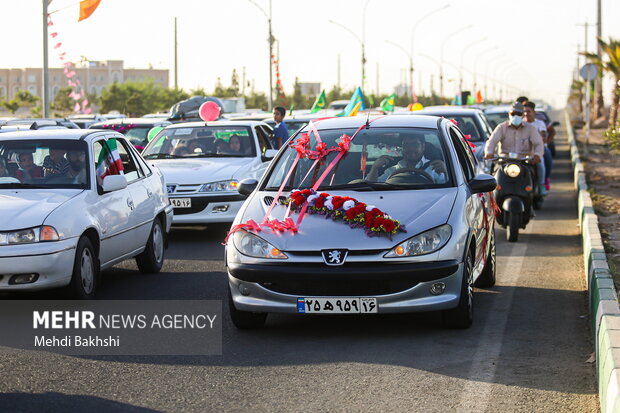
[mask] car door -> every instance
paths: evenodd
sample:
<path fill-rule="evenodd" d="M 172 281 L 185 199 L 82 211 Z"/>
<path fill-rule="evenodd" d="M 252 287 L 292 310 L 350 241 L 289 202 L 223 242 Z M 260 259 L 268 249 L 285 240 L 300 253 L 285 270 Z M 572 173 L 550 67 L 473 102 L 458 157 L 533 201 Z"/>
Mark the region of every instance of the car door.
<path fill-rule="evenodd" d="M 130 208 L 130 230 L 132 237 L 130 244 L 132 252 L 144 247 L 150 234 L 155 210 L 153 194 L 153 190 L 146 180 L 146 175 L 141 166 L 135 158 L 134 152 L 130 149 L 129 144 L 125 139 L 119 138 L 117 141 L 118 152 L 123 166 L 123 171 L 128 183 L 127 188 L 130 194 L 132 201 Z"/>
<path fill-rule="evenodd" d="M 113 146 L 108 144 L 106 138 L 93 141 L 93 163 L 91 167 L 91 172 L 95 178 L 97 185 L 97 200 L 89 207 L 91 215 L 96 218 L 101 236 L 100 249 L 100 261 L 103 268 L 120 260 L 131 252 L 133 243 L 131 228 L 131 217 L 133 200 L 129 188 L 104 193 L 101 186 L 104 176 L 122 174 L 122 171 L 113 162 Z"/>
<path fill-rule="evenodd" d="M 485 215 L 486 210 L 490 208 L 488 204 L 488 197 L 483 194 L 473 194 L 469 193 L 465 211 L 467 219 L 474 234 L 476 242 L 476 252 L 474 260 L 474 273 L 478 273 L 482 270 L 486 256 L 486 252 L 485 248 L 489 231 L 489 225 Z M 471 150 L 464 137 L 456 128 L 450 126 L 450 135 L 453 142 L 465 181 L 468 182 L 474 178 L 476 171 L 476 161 Z"/>

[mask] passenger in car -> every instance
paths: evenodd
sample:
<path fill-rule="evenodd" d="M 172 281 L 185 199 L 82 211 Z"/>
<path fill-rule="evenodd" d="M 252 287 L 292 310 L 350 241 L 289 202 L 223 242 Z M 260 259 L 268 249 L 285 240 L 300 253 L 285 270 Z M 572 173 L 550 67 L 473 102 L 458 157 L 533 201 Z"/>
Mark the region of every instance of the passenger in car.
<path fill-rule="evenodd" d="M 67 150 L 57 147 L 49 147 L 49 155 L 44 158 L 43 164 L 43 168 L 45 177 L 56 176 L 62 176 L 66 175 L 70 167 L 69 162 L 64 156 Z"/>
<path fill-rule="evenodd" d="M 0 177 L 8 177 L 9 175 L 7 167 L 7 163 L 4 157 L 0 156 Z"/>
<path fill-rule="evenodd" d="M 42 167 L 35 164 L 33 158 L 33 154 L 29 152 L 22 152 L 17 154 L 17 162 L 19 169 L 15 173 L 15 177 L 22 182 L 32 181 L 33 178 L 41 178 L 45 175 Z"/>
<path fill-rule="evenodd" d="M 230 137 L 229 146 L 229 150 L 231 154 L 240 154 L 241 152 L 241 143 L 240 138 L 238 135 L 234 135 Z"/>
<path fill-rule="evenodd" d="M 86 155 L 84 151 L 80 150 L 69 150 L 66 155 L 68 161 L 70 166 L 69 170 L 67 172 L 66 176 L 73 178 L 73 183 L 81 184 L 86 183 L 87 176 L 86 175 Z"/>

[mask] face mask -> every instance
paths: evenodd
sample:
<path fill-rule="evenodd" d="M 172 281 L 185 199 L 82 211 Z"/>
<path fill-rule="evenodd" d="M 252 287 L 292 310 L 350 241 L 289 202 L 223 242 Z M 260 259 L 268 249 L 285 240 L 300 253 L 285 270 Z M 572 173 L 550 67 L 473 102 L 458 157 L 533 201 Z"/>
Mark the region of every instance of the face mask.
<path fill-rule="evenodd" d="M 521 116 L 510 116 L 510 123 L 515 126 L 519 126 L 521 125 L 523 121 L 523 117 Z"/>

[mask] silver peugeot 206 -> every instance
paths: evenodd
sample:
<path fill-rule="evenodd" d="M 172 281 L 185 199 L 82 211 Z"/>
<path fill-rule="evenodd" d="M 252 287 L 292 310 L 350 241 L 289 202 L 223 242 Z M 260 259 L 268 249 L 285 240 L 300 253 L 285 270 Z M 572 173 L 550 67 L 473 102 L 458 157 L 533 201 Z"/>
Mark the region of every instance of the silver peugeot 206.
<path fill-rule="evenodd" d="M 355 117 L 322 119 L 310 124 L 295 135 L 280 151 L 260 181 L 246 180 L 240 183 L 238 191 L 248 197 L 236 217 L 227 240 L 226 261 L 229 279 L 229 305 L 232 322 L 239 328 L 255 328 L 264 325 L 268 313 L 314 314 L 399 313 L 441 310 L 446 327 L 467 328 L 473 321 L 473 287 L 492 287 L 495 283 L 494 201 L 489 193 L 497 186 L 494 177 L 478 173 L 477 161 L 461 131 L 449 120 L 432 116 L 386 116 L 377 118 Z"/>

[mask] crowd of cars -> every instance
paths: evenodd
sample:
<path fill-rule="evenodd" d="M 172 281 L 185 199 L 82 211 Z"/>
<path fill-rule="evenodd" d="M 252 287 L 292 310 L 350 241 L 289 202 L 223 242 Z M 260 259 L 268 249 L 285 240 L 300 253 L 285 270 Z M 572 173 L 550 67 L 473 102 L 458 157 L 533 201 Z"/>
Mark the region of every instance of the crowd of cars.
<path fill-rule="evenodd" d="M 495 281 L 495 251 L 494 218 L 491 196 L 496 183 L 482 159 L 484 145 L 495 127 L 508 114 L 509 107 L 488 108 L 440 106 L 377 117 L 326 118 L 325 113 L 285 117 L 292 142 L 307 136 L 310 149 L 322 144 L 331 149 L 320 162 L 310 157 L 297 157 L 301 150 L 290 143 L 277 150 L 270 139 L 273 121 L 269 115 L 238 116 L 211 122 L 171 122 L 167 117 L 155 114 L 144 118 L 85 116 L 59 120 L 0 120 L 0 292 L 31 291 L 64 286 L 74 297 L 89 298 L 95 294 L 100 271 L 134 257 L 141 272 L 158 272 L 164 263 L 166 239 L 172 225 L 233 224 L 226 250 L 231 318 L 238 328 L 253 328 L 264 324 L 268 313 L 385 313 L 441 310 L 447 327 L 467 328 L 473 320 L 473 286 L 492 287 Z M 305 191 L 311 211 L 302 211 L 294 234 L 282 234 L 282 228 L 254 232 L 246 223 L 290 222 L 293 195 Z M 346 156 L 338 155 L 343 135 L 349 137 Z M 350 222 L 345 218 L 350 208 L 360 209 Z M 377 216 L 393 224 L 372 226 Z M 377 234 L 398 222 L 388 237 Z M 321 197 L 328 207 L 313 208 Z"/>

